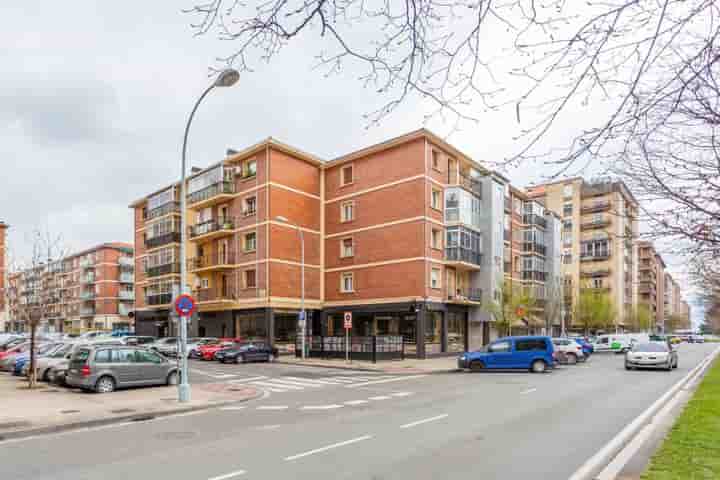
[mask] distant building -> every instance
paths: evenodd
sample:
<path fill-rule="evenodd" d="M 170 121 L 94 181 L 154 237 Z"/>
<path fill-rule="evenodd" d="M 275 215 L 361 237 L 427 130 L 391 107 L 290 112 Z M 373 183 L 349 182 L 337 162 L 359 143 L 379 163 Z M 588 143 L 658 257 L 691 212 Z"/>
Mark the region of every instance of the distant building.
<path fill-rule="evenodd" d="M 7 275 L 8 275 L 7 267 L 6 236 L 8 225 L 0 220 L 0 332 L 6 331 L 6 324 L 8 317 L 7 309 L 8 303 L 6 299 L 7 295 L 8 281 Z"/>

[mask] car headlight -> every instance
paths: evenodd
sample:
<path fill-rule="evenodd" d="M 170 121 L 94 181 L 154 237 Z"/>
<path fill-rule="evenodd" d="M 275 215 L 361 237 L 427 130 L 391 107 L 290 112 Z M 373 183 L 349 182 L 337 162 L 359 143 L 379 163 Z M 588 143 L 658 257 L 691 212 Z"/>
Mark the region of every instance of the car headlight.
<path fill-rule="evenodd" d="M 465 355 L 461 355 L 463 356 L 460 356 L 460 360 L 464 360 L 462 361 L 466 360 L 466 356 Z"/>

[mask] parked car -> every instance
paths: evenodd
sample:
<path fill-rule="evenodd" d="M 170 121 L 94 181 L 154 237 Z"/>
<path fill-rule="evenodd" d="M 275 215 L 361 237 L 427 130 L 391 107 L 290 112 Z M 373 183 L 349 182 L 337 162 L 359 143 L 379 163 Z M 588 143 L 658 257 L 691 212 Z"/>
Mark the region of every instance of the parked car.
<path fill-rule="evenodd" d="M 241 343 L 241 339 L 237 338 L 221 338 L 214 342 L 209 342 L 205 344 L 198 347 L 197 349 L 199 352 L 202 360 L 214 360 L 216 353 L 224 348 L 228 348 L 238 343 Z"/>
<path fill-rule="evenodd" d="M 272 362 L 277 356 L 277 349 L 268 346 L 262 343 L 246 343 L 244 344 L 234 344 L 227 348 L 222 349 L 215 353 L 215 358 L 222 363 L 240 363 L 264 361 L 265 362 Z"/>
<path fill-rule="evenodd" d="M 67 375 L 65 381 L 70 386 L 102 393 L 109 393 L 118 388 L 137 386 L 162 385 L 174 385 L 178 383 L 178 370 L 176 364 L 156 352 L 142 347 L 122 346 L 83 346 L 74 351 L 70 359 Z"/>
<path fill-rule="evenodd" d="M 543 372 L 554 367 L 554 349 L 552 339 L 546 336 L 520 336 L 499 338 L 482 349 L 477 351 L 463 353 L 458 359 L 458 368 L 463 369 L 469 369 L 473 371 L 480 371 L 488 369 L 526 369 L 536 373 Z"/>
<path fill-rule="evenodd" d="M 65 380 L 69 366 L 69 361 L 74 351 L 80 347 L 93 346 L 120 346 L 124 345 L 122 340 L 114 338 L 95 340 L 88 342 L 82 342 L 74 343 L 69 353 L 63 358 L 58 360 L 52 365 L 47 373 L 48 382 L 65 386 Z"/>
<path fill-rule="evenodd" d="M 704 343 L 705 341 L 704 337 L 701 335 L 690 335 L 688 339 L 688 343 Z"/>
<path fill-rule="evenodd" d="M 187 349 L 189 358 L 201 358 L 202 356 L 199 350 L 199 347 L 208 344 L 215 343 L 219 341 L 219 339 L 215 337 L 194 337 L 189 339 L 188 340 Z"/>
<path fill-rule="evenodd" d="M 49 382 L 49 372 L 52 367 L 58 364 L 67 357 L 70 352 L 71 352 L 74 345 L 73 343 L 63 343 L 57 348 L 42 357 L 37 359 L 36 366 L 38 380 Z M 25 362 L 22 368 L 21 375 L 26 376 L 28 375 L 29 366 L 29 362 Z"/>
<path fill-rule="evenodd" d="M 580 337 L 572 337 L 572 339 L 582 347 L 582 350 L 585 356 L 588 357 L 593 353 L 594 353 L 594 348 L 592 344 L 584 338 Z"/>
<path fill-rule="evenodd" d="M 664 343 L 652 342 L 635 343 L 632 348 L 625 355 L 625 368 L 628 370 L 639 368 L 661 368 L 669 371 L 678 366 L 678 355 L 676 350 L 672 347 Z"/>
<path fill-rule="evenodd" d="M 25 365 L 30 363 L 30 352 L 28 351 L 16 356 L 12 370 L 13 375 L 18 376 L 22 375 L 23 369 Z M 36 348 L 36 367 L 38 360 L 45 357 L 46 355 L 51 354 L 62 346 L 62 343 L 47 343 L 49 344 L 44 344 Z"/>
<path fill-rule="evenodd" d="M 127 345 L 140 346 L 147 346 L 154 343 L 158 340 L 156 337 L 150 336 L 136 336 L 133 335 L 121 337 Z"/>
<path fill-rule="evenodd" d="M 147 344 L 144 346 L 150 349 L 157 351 L 159 351 L 171 345 L 176 345 L 178 340 L 177 337 L 164 337 L 156 339 L 153 343 Z"/>
<path fill-rule="evenodd" d="M 648 333 L 625 333 L 623 334 L 609 334 L 599 335 L 595 340 L 593 346 L 596 352 L 606 352 L 611 351 L 619 354 L 627 352 L 631 347 L 633 343 L 646 343 L 650 341 Z"/>
<path fill-rule="evenodd" d="M 565 361 L 569 364 L 575 364 L 579 361 L 585 361 L 586 359 L 582 346 L 573 339 L 567 338 L 552 338 L 552 342 L 555 350 L 562 351 L 565 355 Z"/>

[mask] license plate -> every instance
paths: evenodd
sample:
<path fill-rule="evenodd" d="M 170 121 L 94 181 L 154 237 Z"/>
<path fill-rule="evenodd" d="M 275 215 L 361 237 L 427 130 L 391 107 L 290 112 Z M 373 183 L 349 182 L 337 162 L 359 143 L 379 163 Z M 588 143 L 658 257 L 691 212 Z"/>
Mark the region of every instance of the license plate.
<path fill-rule="evenodd" d="M 649 360 L 654 360 L 657 358 L 655 357 L 648 357 Z"/>
<path fill-rule="evenodd" d="M 76 373 L 79 371 L 76 369 L 70 369 L 69 372 L 72 373 Z"/>

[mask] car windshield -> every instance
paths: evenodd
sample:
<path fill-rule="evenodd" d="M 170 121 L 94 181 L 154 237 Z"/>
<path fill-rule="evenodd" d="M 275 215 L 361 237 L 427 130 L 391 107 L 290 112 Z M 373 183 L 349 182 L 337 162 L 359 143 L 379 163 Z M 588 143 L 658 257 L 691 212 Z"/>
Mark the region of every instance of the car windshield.
<path fill-rule="evenodd" d="M 657 343 L 640 343 L 633 345 L 632 350 L 634 352 L 667 352 L 668 348 L 665 344 Z"/>

